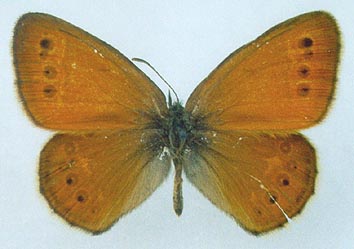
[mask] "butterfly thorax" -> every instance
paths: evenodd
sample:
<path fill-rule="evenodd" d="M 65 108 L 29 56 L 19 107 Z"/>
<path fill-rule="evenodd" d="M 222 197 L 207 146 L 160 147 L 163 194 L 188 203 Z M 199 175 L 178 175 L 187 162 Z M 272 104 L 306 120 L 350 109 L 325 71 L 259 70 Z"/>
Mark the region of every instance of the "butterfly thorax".
<path fill-rule="evenodd" d="M 178 157 L 183 154 L 186 144 L 187 140 L 190 138 L 193 127 L 190 120 L 190 115 L 186 112 L 184 108 L 179 102 L 175 102 L 169 107 L 169 111 L 168 116 L 166 121 L 166 125 L 164 128 L 164 132 L 168 139 L 167 142 L 166 147 L 169 148 L 171 154 L 174 158 Z"/>
<path fill-rule="evenodd" d="M 156 118 L 154 125 L 157 129 L 159 133 L 159 137 L 162 138 L 162 144 L 160 144 L 160 148 L 164 147 L 168 149 L 173 160 L 180 160 L 187 151 L 194 150 L 201 145 L 202 137 L 202 133 L 204 129 L 204 123 L 194 117 L 188 112 L 185 109 L 180 102 L 169 103 L 168 112 L 165 116 Z"/>

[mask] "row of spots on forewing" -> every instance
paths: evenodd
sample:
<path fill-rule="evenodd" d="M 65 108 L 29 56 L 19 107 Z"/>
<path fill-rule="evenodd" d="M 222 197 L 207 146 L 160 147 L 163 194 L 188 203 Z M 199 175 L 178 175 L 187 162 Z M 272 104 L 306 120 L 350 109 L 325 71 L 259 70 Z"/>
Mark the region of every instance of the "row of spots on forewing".
<path fill-rule="evenodd" d="M 40 39 L 39 44 L 39 53 L 38 55 L 43 62 L 44 60 L 44 66 L 42 69 L 42 73 L 44 77 L 44 80 L 45 84 L 43 88 L 43 93 L 45 97 L 50 98 L 54 97 L 56 95 L 57 91 L 56 87 L 52 84 L 48 83 L 57 78 L 57 71 L 55 67 L 49 64 L 49 62 L 48 58 L 53 52 L 55 45 L 54 40 L 46 36 L 44 36 Z"/>
<path fill-rule="evenodd" d="M 297 67 L 297 73 L 301 79 L 307 79 L 311 74 L 311 69 L 309 65 L 306 62 L 310 60 L 313 56 L 313 51 L 312 49 L 314 42 L 312 38 L 306 36 L 299 38 L 298 45 L 298 49 L 301 50 L 300 53 L 304 62 Z M 297 95 L 303 97 L 305 97 L 309 95 L 311 88 L 309 83 L 303 82 L 297 85 Z"/>

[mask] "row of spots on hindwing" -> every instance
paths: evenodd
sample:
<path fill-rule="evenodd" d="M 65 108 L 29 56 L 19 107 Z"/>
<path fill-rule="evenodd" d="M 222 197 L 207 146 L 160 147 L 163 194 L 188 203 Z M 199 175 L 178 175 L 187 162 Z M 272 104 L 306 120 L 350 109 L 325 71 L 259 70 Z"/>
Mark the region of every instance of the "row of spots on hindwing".
<path fill-rule="evenodd" d="M 297 176 L 301 178 L 301 181 L 305 181 L 304 186 L 309 186 L 313 185 L 312 181 L 314 176 L 311 170 L 311 166 L 313 163 L 311 156 L 307 151 L 302 151 L 301 154 L 303 157 L 303 161 L 296 161 L 289 158 L 285 160 L 283 165 L 284 171 L 280 171 L 276 179 L 278 186 L 284 189 L 284 190 L 291 186 L 291 178 Z M 292 142 L 285 140 L 279 144 L 279 148 L 281 152 L 285 155 L 292 154 Z M 292 199 L 297 203 L 302 203 L 306 197 L 309 191 L 305 188 L 297 189 L 297 194 Z M 293 188 L 290 188 L 291 191 Z M 304 164 L 303 166 L 300 164 Z"/>
<path fill-rule="evenodd" d="M 77 147 L 75 143 L 71 142 L 68 142 L 64 144 L 64 152 L 66 156 L 66 157 L 70 158 L 68 161 L 68 172 L 69 170 L 71 172 L 67 174 L 65 178 L 65 182 L 66 186 L 70 187 L 74 191 L 75 191 L 74 197 L 76 202 L 79 203 L 84 203 L 87 201 L 88 197 L 87 191 L 80 189 L 80 180 L 81 180 L 78 174 L 77 173 L 73 173 L 72 174 L 70 169 L 72 169 L 75 167 L 76 161 L 74 157 L 77 152 Z M 78 188 L 77 190 L 75 189 Z"/>
<path fill-rule="evenodd" d="M 279 209 L 279 202 L 282 202 L 279 199 L 279 195 L 278 191 L 285 192 L 291 188 L 291 178 L 289 172 L 291 171 L 286 168 L 282 169 L 277 168 L 284 166 L 279 164 L 272 164 L 277 161 L 272 162 L 269 166 L 273 165 L 269 169 L 268 173 L 266 175 L 267 178 L 270 179 L 271 184 L 267 184 L 262 187 L 262 199 L 264 200 L 260 202 L 265 204 L 268 206 L 254 206 L 254 211 L 258 218 L 262 219 L 265 214 L 263 213 L 263 209 L 269 207 L 274 207 L 275 209 Z M 292 142 L 285 138 L 280 141 L 275 142 L 273 145 L 279 147 L 275 150 L 275 157 L 278 157 L 282 158 L 287 157 L 292 153 Z M 292 170 L 296 170 L 297 164 L 291 164 Z M 257 194 L 253 194 L 251 198 L 258 199 Z M 274 188 L 271 186 L 277 186 Z"/>
<path fill-rule="evenodd" d="M 80 184 L 80 176 L 79 178 L 78 174 L 72 173 L 68 173 L 65 178 L 65 182 L 66 186 L 70 187 L 74 191 L 75 191 L 74 197 L 76 202 L 79 203 L 84 203 L 88 200 L 88 196 L 87 191 L 83 190 L 79 188 Z M 77 190 L 75 189 L 78 188 Z"/>
<path fill-rule="evenodd" d="M 290 179 L 289 174 L 288 175 L 285 171 L 281 171 L 278 175 L 276 179 L 277 182 L 280 187 L 289 187 L 291 182 L 290 183 Z M 287 155 L 291 153 L 292 151 L 292 144 L 286 139 L 279 143 L 279 148 L 280 152 L 284 155 Z"/>
<path fill-rule="evenodd" d="M 88 197 L 87 191 L 80 189 L 79 187 L 80 185 L 80 178 L 78 174 L 74 173 L 68 173 L 65 178 L 65 182 L 66 186 L 70 187 L 75 193 L 74 197 L 77 203 L 83 203 L 87 201 Z M 76 161 L 72 160 L 68 163 L 71 164 L 76 163 L 74 162 Z M 79 188 L 77 191 L 76 192 L 76 188 Z"/>
<path fill-rule="evenodd" d="M 48 58 L 53 51 L 55 45 L 52 39 L 48 37 L 45 36 L 39 40 L 39 55 L 40 59 L 44 61 L 45 65 L 42 70 L 42 74 L 43 74 L 45 80 L 44 81 L 45 83 L 50 82 L 50 81 L 55 79 L 57 75 L 57 71 L 56 68 L 51 65 L 47 64 Z M 43 92 L 45 97 L 50 98 L 54 97 L 57 92 L 57 90 L 55 86 L 51 83 L 47 84 L 44 85 Z"/>
<path fill-rule="evenodd" d="M 299 43 L 298 49 L 302 50 L 301 51 L 300 53 L 302 57 L 302 58 L 305 62 L 309 60 L 313 57 L 313 52 L 312 48 L 314 42 L 312 38 L 306 36 L 300 38 Z M 297 67 L 297 72 L 300 78 L 304 79 L 308 78 L 311 73 L 311 68 L 305 63 L 303 63 Z M 309 84 L 304 82 L 297 85 L 297 95 L 304 97 L 308 96 L 310 92 L 311 88 Z"/>
<path fill-rule="evenodd" d="M 272 180 L 272 181 L 278 188 L 281 192 L 285 192 L 291 188 L 291 178 L 289 173 L 290 171 L 286 168 L 282 169 L 278 169 L 279 165 L 274 165 L 272 166 L 278 168 L 276 169 L 272 168 L 268 175 Z M 292 143 L 288 139 L 284 139 L 277 143 L 279 153 L 280 153 L 279 157 L 281 158 L 288 157 L 292 152 Z M 274 208 L 280 208 L 275 204 L 279 203 L 279 195 L 277 191 L 276 192 L 274 188 L 271 188 L 272 184 L 264 194 L 265 202 L 272 206 L 276 207 Z M 294 167 L 292 170 L 296 170 L 296 164 L 294 164 L 295 169 Z M 261 215 L 259 212 L 257 214 Z"/>

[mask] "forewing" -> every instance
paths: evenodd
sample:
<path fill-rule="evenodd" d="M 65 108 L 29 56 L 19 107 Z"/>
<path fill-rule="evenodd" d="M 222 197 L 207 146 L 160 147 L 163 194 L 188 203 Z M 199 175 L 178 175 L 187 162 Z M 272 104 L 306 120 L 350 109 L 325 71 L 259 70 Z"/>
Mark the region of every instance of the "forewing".
<path fill-rule="evenodd" d="M 290 130 L 303 128 L 311 126 L 320 121 L 326 112 L 334 91 L 339 54 L 339 32 L 334 18 L 325 12 L 313 12 L 296 17 L 278 25 L 268 31 L 258 38 L 233 53 L 212 72 L 195 90 L 186 104 L 186 108 L 194 117 L 203 118 L 208 125 L 219 130 Z"/>
<path fill-rule="evenodd" d="M 151 117 L 167 112 L 165 97 L 155 84 L 122 54 L 106 43 L 78 28 L 58 18 L 46 14 L 36 13 L 28 13 L 19 19 L 14 32 L 13 45 L 14 63 L 16 71 L 17 83 L 21 97 L 29 114 L 38 125 L 48 128 L 59 130 L 82 130 L 130 128 L 149 122 Z"/>

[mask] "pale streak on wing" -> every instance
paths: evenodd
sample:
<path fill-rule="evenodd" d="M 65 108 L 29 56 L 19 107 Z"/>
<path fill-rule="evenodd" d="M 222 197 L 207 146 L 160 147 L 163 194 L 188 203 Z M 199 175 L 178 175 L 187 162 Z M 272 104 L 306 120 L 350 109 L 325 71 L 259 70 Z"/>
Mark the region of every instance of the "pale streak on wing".
<path fill-rule="evenodd" d="M 267 232 L 284 224 L 287 220 L 300 212 L 309 198 L 313 194 L 316 174 L 316 161 L 315 152 L 304 136 L 296 134 L 271 134 L 244 132 L 214 132 L 205 133 L 208 143 L 193 151 L 186 152 L 184 157 L 183 166 L 187 177 L 213 204 L 233 217 L 242 227 L 253 233 Z"/>

